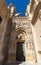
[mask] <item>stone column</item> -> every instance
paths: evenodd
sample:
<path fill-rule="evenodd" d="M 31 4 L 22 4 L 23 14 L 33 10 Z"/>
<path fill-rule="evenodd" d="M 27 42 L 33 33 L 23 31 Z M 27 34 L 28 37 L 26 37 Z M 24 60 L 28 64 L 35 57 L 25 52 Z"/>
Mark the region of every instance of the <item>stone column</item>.
<path fill-rule="evenodd" d="M 11 19 L 9 19 L 5 26 L 4 30 L 1 41 L 1 47 L 0 51 L 1 57 L 0 55 L 1 59 L 0 57 L 0 63 L 2 60 L 2 64 L 3 63 L 7 60 L 8 48 L 10 38 L 10 34 L 12 22 Z"/>
<path fill-rule="evenodd" d="M 17 61 L 16 60 L 16 30 L 15 26 L 16 28 L 16 23 L 13 23 L 12 25 L 10 38 L 9 44 L 8 55 L 7 62 L 10 63 Z"/>

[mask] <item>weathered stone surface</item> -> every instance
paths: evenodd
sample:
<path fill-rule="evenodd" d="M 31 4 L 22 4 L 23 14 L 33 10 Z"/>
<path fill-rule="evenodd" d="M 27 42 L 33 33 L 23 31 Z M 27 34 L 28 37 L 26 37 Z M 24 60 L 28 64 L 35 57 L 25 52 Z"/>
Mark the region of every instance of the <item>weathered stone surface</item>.
<path fill-rule="evenodd" d="M 29 16 L 23 16 L 25 17 L 20 16 L 22 17 L 18 16 L 16 18 L 15 14 L 15 10 L 12 17 L 11 15 L 11 19 L 10 16 L 11 12 L 10 14 L 11 9 L 10 7 L 10 11 L 6 6 L 5 0 L 0 0 L 0 20 L 1 20 L 1 19 L 2 17 L 2 21 L 1 21 L 0 22 L 1 22 L 0 25 L 0 59 L 1 65 L 4 64 L 2 65 L 7 65 L 5 64 L 6 62 L 7 64 L 8 65 L 10 65 L 10 63 L 13 65 L 25 65 L 23 64 L 28 65 L 26 64 L 30 65 L 28 64 L 33 63 L 40 62 L 41 64 L 41 53 L 40 55 L 41 51 L 40 53 L 41 49 L 41 2 L 38 2 L 38 0 L 36 3 L 36 0 L 32 1 L 34 0 L 31 1 L 29 5 L 28 14 L 27 15 Z M 20 57 L 19 56 L 21 57 L 22 55 L 21 56 L 22 52 L 25 58 L 25 62 L 23 61 L 19 61 L 21 62 L 17 61 L 19 62 L 16 61 L 16 56 Z M 17 44 L 17 42 L 20 46 L 18 48 Z M 34 24 L 35 24 L 35 26 L 31 25 Z M 21 55 L 17 55 L 17 53 L 19 54 Z M 16 49 L 19 48 L 19 50 Z M 39 3 L 38 5 L 37 2 Z M 20 54 L 19 52 L 20 50 Z"/>

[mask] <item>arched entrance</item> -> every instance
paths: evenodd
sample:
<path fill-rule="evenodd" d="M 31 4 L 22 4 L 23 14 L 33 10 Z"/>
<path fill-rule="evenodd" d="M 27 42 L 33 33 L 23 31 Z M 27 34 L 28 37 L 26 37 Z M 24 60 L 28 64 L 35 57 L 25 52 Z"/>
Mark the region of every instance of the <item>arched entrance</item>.
<path fill-rule="evenodd" d="M 24 31 L 20 29 L 20 30 L 17 31 L 17 42 L 16 55 L 16 61 L 25 61 L 25 32 Z"/>

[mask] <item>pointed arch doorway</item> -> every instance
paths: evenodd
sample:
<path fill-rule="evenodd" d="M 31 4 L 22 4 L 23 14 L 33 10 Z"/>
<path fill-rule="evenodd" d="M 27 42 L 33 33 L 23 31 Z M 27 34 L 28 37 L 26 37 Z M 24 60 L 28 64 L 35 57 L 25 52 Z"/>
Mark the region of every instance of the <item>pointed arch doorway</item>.
<path fill-rule="evenodd" d="M 21 30 L 19 30 L 17 36 L 17 43 L 16 54 L 16 61 L 25 61 L 25 33 Z"/>

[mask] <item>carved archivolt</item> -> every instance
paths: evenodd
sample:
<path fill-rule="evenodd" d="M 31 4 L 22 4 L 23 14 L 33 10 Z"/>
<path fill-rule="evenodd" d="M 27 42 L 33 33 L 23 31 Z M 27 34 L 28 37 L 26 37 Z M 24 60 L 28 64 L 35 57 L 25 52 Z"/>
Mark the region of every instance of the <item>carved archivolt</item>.
<path fill-rule="evenodd" d="M 34 12 L 34 14 L 32 20 L 32 24 L 34 25 L 37 21 L 39 13 L 39 12 L 41 9 L 41 1 L 37 6 Z"/>
<path fill-rule="evenodd" d="M 26 32 L 22 29 L 24 28 L 18 28 L 16 31 L 17 35 L 16 36 L 17 40 L 24 40 L 25 41 L 26 36 Z"/>

